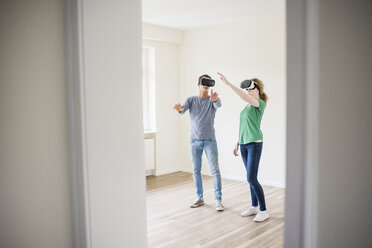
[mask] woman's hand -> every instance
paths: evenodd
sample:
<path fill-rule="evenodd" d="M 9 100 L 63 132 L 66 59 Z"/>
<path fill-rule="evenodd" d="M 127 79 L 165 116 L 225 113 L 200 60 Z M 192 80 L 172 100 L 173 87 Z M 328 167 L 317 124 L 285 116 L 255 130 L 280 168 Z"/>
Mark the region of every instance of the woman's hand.
<path fill-rule="evenodd" d="M 222 73 L 217 72 L 217 73 L 220 77 L 221 81 L 231 88 L 241 99 L 250 104 L 258 108 L 259 106 L 259 101 L 254 97 L 249 94 L 248 94 L 239 88 L 230 83 Z"/>
<path fill-rule="evenodd" d="M 217 72 L 217 73 L 220 77 L 221 81 L 225 84 L 229 86 L 230 84 L 230 83 L 222 73 Z"/>
<path fill-rule="evenodd" d="M 213 102 L 217 101 L 218 97 L 218 93 L 217 92 L 213 92 L 213 88 L 211 91 L 210 101 L 211 100 Z"/>
<path fill-rule="evenodd" d="M 239 148 L 239 144 L 238 142 L 234 148 L 234 151 L 233 152 L 234 156 L 239 156 L 238 152 Z"/>
<path fill-rule="evenodd" d="M 177 103 L 179 104 L 175 104 L 173 108 L 174 109 L 179 112 L 181 112 L 185 109 L 180 105 L 182 104 Z"/>

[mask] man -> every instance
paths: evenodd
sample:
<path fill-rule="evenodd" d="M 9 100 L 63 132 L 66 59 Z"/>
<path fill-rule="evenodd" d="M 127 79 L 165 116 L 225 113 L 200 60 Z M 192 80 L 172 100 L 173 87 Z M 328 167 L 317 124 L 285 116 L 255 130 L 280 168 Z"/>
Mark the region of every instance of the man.
<path fill-rule="evenodd" d="M 217 109 L 221 106 L 221 101 L 218 97 L 218 93 L 211 90 L 211 94 L 209 97 L 209 88 L 214 85 L 214 82 L 209 75 L 201 75 L 198 83 L 199 91 L 199 96 L 189 96 L 182 107 L 179 103 L 174 106 L 175 110 L 182 114 L 189 110 L 191 129 L 191 134 L 190 149 L 193 167 L 193 174 L 197 197 L 190 207 L 195 208 L 204 204 L 201 172 L 203 151 L 205 152 L 209 163 L 213 178 L 215 201 L 216 199 L 216 211 L 223 211 L 224 208 L 221 202 L 222 196 L 221 187 L 221 179 L 218 161 L 218 153 L 217 144 L 215 136 L 214 124 L 214 120 Z"/>

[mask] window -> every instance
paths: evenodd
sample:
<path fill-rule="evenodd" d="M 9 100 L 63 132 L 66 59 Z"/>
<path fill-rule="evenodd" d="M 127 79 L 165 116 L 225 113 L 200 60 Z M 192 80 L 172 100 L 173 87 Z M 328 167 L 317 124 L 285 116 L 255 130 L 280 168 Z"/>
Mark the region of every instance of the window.
<path fill-rule="evenodd" d="M 156 132 L 155 99 L 155 53 L 154 48 L 148 47 L 143 47 L 142 52 L 142 78 L 143 100 L 143 120 L 144 132 Z"/>

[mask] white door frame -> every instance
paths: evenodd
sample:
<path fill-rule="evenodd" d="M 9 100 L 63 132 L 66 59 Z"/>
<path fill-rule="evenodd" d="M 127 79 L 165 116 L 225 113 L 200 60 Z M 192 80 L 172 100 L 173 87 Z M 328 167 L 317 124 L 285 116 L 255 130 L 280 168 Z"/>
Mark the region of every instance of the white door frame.
<path fill-rule="evenodd" d="M 318 17 L 317 0 L 287 0 L 287 129 L 287 150 L 286 187 L 285 247 L 316 247 L 316 216 L 317 185 L 318 151 L 318 54 Z M 91 248 L 90 212 L 89 188 L 86 161 L 86 152 L 85 148 L 88 144 L 86 129 L 86 121 L 84 115 L 84 100 L 85 90 L 82 78 L 84 67 L 83 57 L 81 53 L 81 42 L 82 33 L 81 18 L 78 13 L 81 8 L 81 0 L 66 0 L 66 22 L 68 77 L 68 111 L 69 121 L 68 126 L 70 137 L 70 148 L 72 211 L 74 239 L 74 248 Z"/>
<path fill-rule="evenodd" d="M 145 176 L 142 117 L 141 72 L 141 2 L 136 0 L 116 1 L 64 0 L 65 8 L 67 78 L 68 126 L 70 163 L 71 167 L 70 173 L 73 244 L 74 248 L 121 247 L 147 247 L 145 196 Z M 106 35 L 114 38 L 106 43 Z"/>

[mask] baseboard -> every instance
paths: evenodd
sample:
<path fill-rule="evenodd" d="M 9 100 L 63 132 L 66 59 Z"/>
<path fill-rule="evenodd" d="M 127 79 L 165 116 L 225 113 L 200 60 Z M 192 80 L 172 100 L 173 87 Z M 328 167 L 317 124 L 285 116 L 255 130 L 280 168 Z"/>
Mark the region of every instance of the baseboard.
<path fill-rule="evenodd" d="M 155 176 L 166 175 L 164 174 L 169 174 L 181 171 L 183 171 L 179 168 L 171 168 L 173 169 L 158 170 L 156 170 L 155 174 L 154 172 Z"/>
<path fill-rule="evenodd" d="M 285 183 L 275 181 L 271 181 L 261 180 L 262 185 L 264 185 L 276 187 L 285 189 L 286 188 Z"/>
<path fill-rule="evenodd" d="M 278 181 L 262 180 L 261 178 L 260 183 L 263 185 L 276 187 L 281 188 L 285 188 L 285 183 L 279 182 Z M 246 178 L 244 174 L 244 176 L 228 175 L 221 175 L 222 178 L 227 179 L 238 181 L 246 182 Z M 179 171 L 186 172 L 192 173 L 192 170 L 190 169 L 182 169 Z M 202 175 L 206 175 L 210 176 L 210 174 L 204 174 Z"/>
<path fill-rule="evenodd" d="M 155 174 L 155 170 L 153 169 L 149 170 L 146 170 L 146 176 L 156 175 Z"/>
<path fill-rule="evenodd" d="M 192 173 L 192 169 L 190 169 L 192 168 L 188 169 L 183 168 L 179 170 L 182 172 L 185 172 Z"/>

